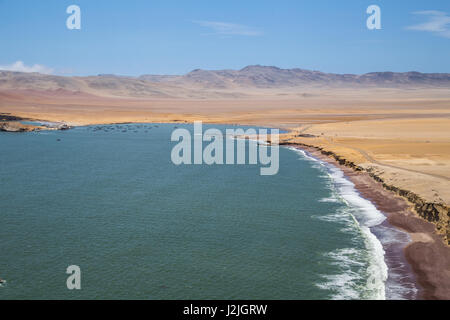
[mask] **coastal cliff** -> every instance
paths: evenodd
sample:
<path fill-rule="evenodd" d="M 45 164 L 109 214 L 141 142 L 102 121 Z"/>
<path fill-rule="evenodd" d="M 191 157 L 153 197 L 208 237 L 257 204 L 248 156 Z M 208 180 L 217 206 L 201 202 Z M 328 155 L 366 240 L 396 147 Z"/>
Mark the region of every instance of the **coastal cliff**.
<path fill-rule="evenodd" d="M 306 147 L 316 149 L 322 154 L 333 159 L 341 165 L 351 168 L 356 171 L 365 172 L 376 181 L 381 183 L 384 188 L 408 200 L 413 206 L 415 212 L 423 219 L 434 224 L 436 228 L 436 233 L 440 235 L 445 243 L 450 246 L 450 209 L 445 203 L 432 203 L 427 201 L 413 192 L 386 183 L 383 178 L 374 173 L 371 169 L 364 168 L 344 158 L 333 152 L 325 150 L 322 148 L 317 146 L 301 143 L 281 142 L 280 145 Z"/>

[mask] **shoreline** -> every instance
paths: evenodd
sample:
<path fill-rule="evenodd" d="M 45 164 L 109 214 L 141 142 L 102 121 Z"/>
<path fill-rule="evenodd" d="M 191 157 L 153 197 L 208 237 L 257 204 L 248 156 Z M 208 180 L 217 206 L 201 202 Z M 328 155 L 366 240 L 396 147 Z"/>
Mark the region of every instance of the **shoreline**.
<path fill-rule="evenodd" d="M 16 116 L 6 113 L 0 113 L 0 131 L 4 132 L 8 132 L 17 133 L 38 131 L 47 130 L 68 130 L 73 127 L 64 122 L 60 122 L 46 121 L 29 118 L 24 118 Z"/>
<path fill-rule="evenodd" d="M 411 242 L 409 234 L 404 231 L 400 230 L 389 223 L 386 213 L 381 210 L 374 202 L 374 201 L 361 192 L 361 185 L 357 183 L 351 177 L 346 169 L 334 162 L 318 154 L 314 148 L 305 148 L 297 146 L 288 146 L 288 148 L 302 151 L 309 157 L 319 162 L 325 163 L 332 168 L 332 171 L 337 170 L 342 173 L 343 178 L 347 181 L 352 184 L 354 192 L 361 198 L 368 202 L 375 207 L 377 212 L 384 217 L 384 221 L 371 226 L 364 224 L 364 221 L 358 221 L 361 228 L 367 227 L 383 250 L 382 258 L 387 268 L 388 272 L 387 277 L 384 283 L 385 296 L 385 300 L 418 300 L 422 291 L 420 286 L 412 269 L 405 257 L 402 249 Z M 331 177 L 334 183 L 339 183 L 335 178 Z M 364 212 L 366 208 L 360 208 Z"/>
<path fill-rule="evenodd" d="M 441 236 L 435 232 L 435 225 L 418 216 L 413 210 L 413 205 L 406 199 L 386 189 L 381 182 L 377 181 L 365 171 L 357 171 L 322 153 L 319 148 L 292 143 L 283 146 L 293 147 L 307 152 L 314 157 L 331 164 L 342 170 L 346 178 L 353 182 L 357 191 L 366 199 L 372 202 L 387 218 L 386 223 L 390 226 L 407 233 L 410 237 L 411 241 L 403 247 L 389 248 L 386 252 L 386 262 L 391 268 L 394 263 L 391 258 L 396 256 L 395 250 L 401 249 L 403 257 L 410 267 L 416 281 L 418 291 L 417 296 L 418 300 L 450 299 L 450 274 L 448 269 L 450 265 L 450 247 L 445 245 Z"/>
<path fill-rule="evenodd" d="M 355 189 L 366 199 L 373 203 L 377 209 L 387 217 L 385 223 L 390 227 L 407 233 L 410 237 L 411 241 L 403 247 L 394 249 L 401 252 L 401 256 L 410 268 L 416 282 L 418 291 L 416 299 L 424 300 L 435 299 L 450 299 L 450 247 L 445 244 L 442 235 L 437 232 L 435 224 L 426 221 L 424 217 L 420 217 L 415 209 L 418 205 L 411 201 L 406 194 L 400 194 L 407 192 L 391 186 L 386 186 L 380 178 L 358 167 L 339 156 L 315 146 L 280 141 L 280 146 L 293 147 L 307 152 L 316 158 L 331 164 L 342 170 L 345 177 L 355 185 Z M 181 123 L 190 124 L 190 121 L 179 120 L 175 121 L 152 121 L 147 123 Z M 395 256 L 395 252 L 386 250 L 386 257 Z M 95 125 L 105 125 L 117 123 L 98 123 Z M 390 268 L 393 262 L 386 261 Z M 142 123 L 144 122 L 126 122 L 128 123 Z M 86 125 L 73 125 L 73 127 Z"/>

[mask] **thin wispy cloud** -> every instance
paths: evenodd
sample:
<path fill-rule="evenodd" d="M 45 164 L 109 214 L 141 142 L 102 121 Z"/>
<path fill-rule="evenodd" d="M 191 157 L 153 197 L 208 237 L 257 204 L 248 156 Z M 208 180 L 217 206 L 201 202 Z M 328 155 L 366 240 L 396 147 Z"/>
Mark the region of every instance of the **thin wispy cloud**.
<path fill-rule="evenodd" d="M 0 70 L 10 71 L 23 72 L 29 73 L 34 72 L 36 72 L 44 74 L 52 74 L 54 70 L 51 68 L 47 67 L 43 65 L 36 64 L 32 65 L 29 66 L 25 65 L 23 61 L 17 61 L 9 65 L 0 65 Z"/>
<path fill-rule="evenodd" d="M 407 27 L 408 30 L 412 30 L 430 32 L 443 37 L 450 38 L 450 16 L 445 12 L 432 10 L 423 11 L 413 12 L 413 14 L 423 16 L 428 20 L 420 24 L 415 25 Z"/>
<path fill-rule="evenodd" d="M 254 28 L 244 25 L 232 23 L 215 21 L 192 21 L 196 24 L 209 29 L 213 32 L 209 34 L 226 35 L 252 36 L 259 36 L 263 33 Z"/>

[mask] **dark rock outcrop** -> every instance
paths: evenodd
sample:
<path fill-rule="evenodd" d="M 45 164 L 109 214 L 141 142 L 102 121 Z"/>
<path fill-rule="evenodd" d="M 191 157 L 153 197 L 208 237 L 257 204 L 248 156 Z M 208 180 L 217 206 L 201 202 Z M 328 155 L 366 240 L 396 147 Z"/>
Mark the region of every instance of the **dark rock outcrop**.
<path fill-rule="evenodd" d="M 0 113 L 0 122 L 11 121 L 20 121 L 25 120 L 25 119 L 12 115 L 11 115 L 7 113 Z"/>

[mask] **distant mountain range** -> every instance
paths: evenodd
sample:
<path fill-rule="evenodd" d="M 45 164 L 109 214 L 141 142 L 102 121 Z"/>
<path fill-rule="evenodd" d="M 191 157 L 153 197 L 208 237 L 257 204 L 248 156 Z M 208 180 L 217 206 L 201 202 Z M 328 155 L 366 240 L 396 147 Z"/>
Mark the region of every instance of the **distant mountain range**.
<path fill-rule="evenodd" d="M 339 86 L 353 85 L 374 86 L 385 86 L 389 87 L 406 86 L 410 85 L 415 86 L 419 85 L 434 86 L 450 86 L 450 74 L 440 73 L 431 73 L 409 72 L 404 73 L 386 72 L 374 72 L 361 75 L 349 74 L 334 74 L 295 68 L 296 69 L 283 69 L 271 66 L 266 66 L 255 65 L 248 66 L 240 70 L 221 70 L 213 71 L 197 69 L 183 76 L 141 75 L 139 79 L 155 82 L 190 83 L 209 87 L 226 88 L 237 86 L 262 88 L 283 87 L 290 87 L 314 85 Z"/>
<path fill-rule="evenodd" d="M 293 90 L 307 88 L 418 88 L 423 87 L 450 88 L 450 73 L 431 73 L 409 72 L 402 73 L 388 72 L 376 72 L 359 75 L 351 74 L 336 74 L 300 69 L 283 69 L 271 66 L 252 65 L 239 70 L 194 70 L 185 75 L 143 75 L 138 77 L 122 76 L 105 74 L 96 76 L 78 77 L 72 77 L 5 71 L 0 71 L 0 90 L 70 91 L 103 96 L 113 96 L 167 98 L 173 97 L 202 98 L 207 92 L 217 97 L 225 97 L 238 98 L 247 94 L 247 92 L 275 89 Z"/>

